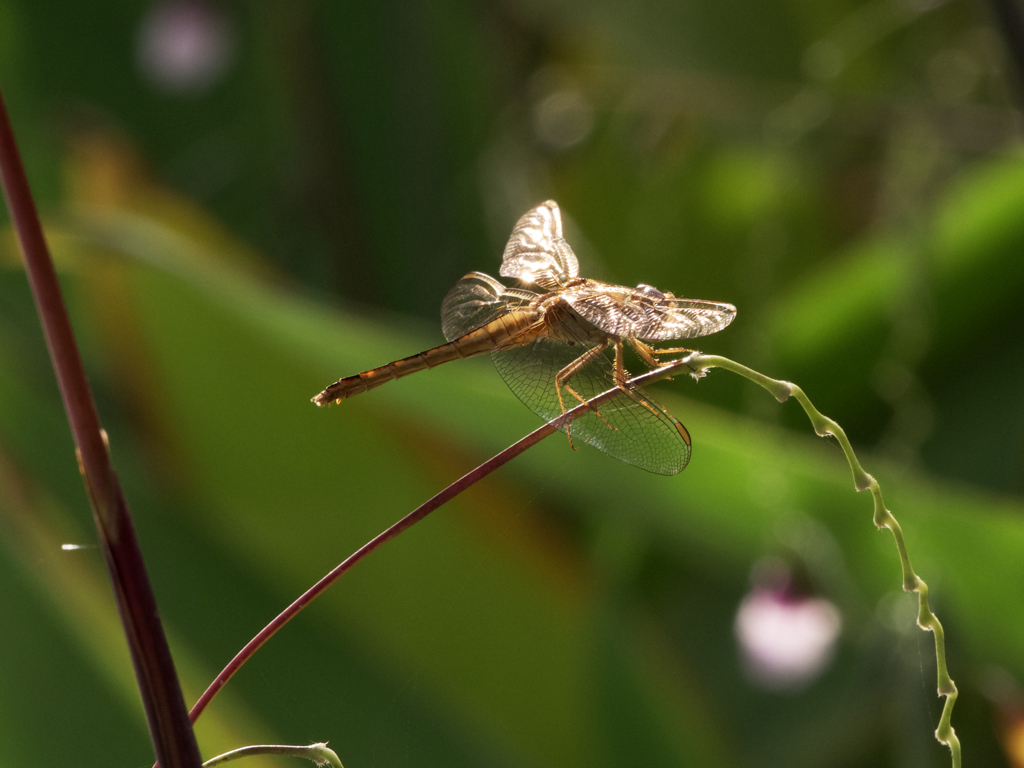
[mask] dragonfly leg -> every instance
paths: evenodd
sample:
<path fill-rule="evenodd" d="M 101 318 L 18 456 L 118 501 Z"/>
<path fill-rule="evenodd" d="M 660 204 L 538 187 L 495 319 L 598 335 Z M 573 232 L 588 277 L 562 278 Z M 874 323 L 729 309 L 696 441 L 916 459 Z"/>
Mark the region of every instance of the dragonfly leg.
<path fill-rule="evenodd" d="M 566 413 L 566 409 L 561 389 L 566 389 L 580 404 L 586 405 L 611 429 L 615 429 L 607 421 L 597 408 L 588 405 L 588 401 L 572 388 L 568 381 L 570 379 L 594 360 L 603 354 L 608 345 L 608 339 L 589 350 L 559 372 L 555 377 L 556 391 L 562 413 Z M 571 430 L 567 428 L 566 431 L 572 447 Z"/>
<path fill-rule="evenodd" d="M 650 366 L 656 368 L 667 364 L 659 361 L 658 356 L 674 354 L 691 353 L 697 351 L 686 347 L 666 348 L 655 348 L 637 339 L 630 338 L 629 341 L 640 357 Z"/>
<path fill-rule="evenodd" d="M 654 406 L 637 393 L 630 384 L 630 378 L 624 366 L 622 356 L 622 341 L 615 343 L 615 363 L 614 367 L 616 384 L 633 400 L 657 417 L 664 415 L 677 424 L 677 428 L 681 428 L 685 440 L 689 445 L 689 435 L 675 417 L 660 405 Z M 653 356 L 661 352 L 693 351 L 691 350 L 658 350 L 636 339 L 629 340 L 641 357 L 653 367 L 659 367 L 663 365 Z"/>
<path fill-rule="evenodd" d="M 622 340 L 612 341 L 606 338 L 602 343 L 590 350 L 560 372 L 556 377 L 556 388 L 563 413 L 565 409 L 561 393 L 561 388 L 568 390 L 580 403 L 587 404 L 586 400 L 581 396 L 567 383 L 570 378 L 604 352 L 610 343 L 613 343 L 615 361 L 613 369 L 613 377 L 615 385 L 629 397 L 649 410 L 657 416 L 658 412 L 630 388 L 629 383 L 630 377 L 623 364 Z M 609 429 L 616 430 L 597 409 L 591 406 L 592 411 L 607 425 Z"/>

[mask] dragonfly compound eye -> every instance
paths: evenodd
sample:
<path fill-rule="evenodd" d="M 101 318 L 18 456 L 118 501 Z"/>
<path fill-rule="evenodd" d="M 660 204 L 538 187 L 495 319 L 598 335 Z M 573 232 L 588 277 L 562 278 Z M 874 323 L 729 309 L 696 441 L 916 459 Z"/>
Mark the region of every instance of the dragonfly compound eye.
<path fill-rule="evenodd" d="M 636 289 L 645 296 L 657 300 L 665 299 L 665 293 L 652 286 L 645 284 L 639 284 Z"/>

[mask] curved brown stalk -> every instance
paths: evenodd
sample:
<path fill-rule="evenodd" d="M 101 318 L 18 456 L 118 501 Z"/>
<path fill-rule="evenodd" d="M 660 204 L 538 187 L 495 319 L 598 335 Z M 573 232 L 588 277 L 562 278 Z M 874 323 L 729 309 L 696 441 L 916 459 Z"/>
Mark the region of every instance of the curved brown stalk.
<path fill-rule="evenodd" d="M 243 647 L 208 687 L 189 712 L 193 723 L 226 683 L 256 651 L 304 608 L 365 557 L 488 475 L 548 436 L 555 433 L 588 411 L 622 393 L 615 387 L 545 424 L 457 480 L 423 504 L 361 547 L 299 597 Z M 656 371 L 633 380 L 639 385 L 650 379 L 661 378 Z"/>

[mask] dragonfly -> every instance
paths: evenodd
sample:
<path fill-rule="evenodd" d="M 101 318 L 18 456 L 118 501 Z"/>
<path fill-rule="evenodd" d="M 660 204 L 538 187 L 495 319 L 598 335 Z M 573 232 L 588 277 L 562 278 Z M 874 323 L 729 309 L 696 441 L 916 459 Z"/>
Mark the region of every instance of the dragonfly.
<path fill-rule="evenodd" d="M 676 297 L 645 284 L 632 288 L 580 277 L 577 257 L 564 236 L 559 205 L 550 199 L 521 216 L 504 250 L 500 276 L 518 281 L 512 288 L 485 273 L 473 272 L 460 279 L 443 300 L 441 318 L 447 343 L 409 357 L 336 381 L 311 399 L 318 407 L 337 403 L 398 378 L 457 359 L 489 353 L 500 376 L 521 401 L 547 422 L 613 388 L 618 394 L 563 427 L 572 445 L 575 438 L 621 461 L 656 474 L 673 475 L 685 469 L 691 454 L 691 438 L 685 426 L 667 409 L 639 387 L 634 386 L 624 364 L 624 349 L 628 344 L 649 368 L 664 367 L 663 356 L 693 352 L 686 347 L 654 348 L 649 343 L 700 337 L 725 329 L 737 315 L 732 304 Z"/>

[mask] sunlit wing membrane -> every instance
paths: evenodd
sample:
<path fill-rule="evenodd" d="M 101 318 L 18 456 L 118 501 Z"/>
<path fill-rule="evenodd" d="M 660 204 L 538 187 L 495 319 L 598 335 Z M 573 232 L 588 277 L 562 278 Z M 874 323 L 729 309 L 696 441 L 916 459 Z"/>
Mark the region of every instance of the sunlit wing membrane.
<path fill-rule="evenodd" d="M 642 290 L 607 284 L 596 281 L 589 281 L 565 292 L 564 297 L 579 314 L 601 330 L 618 337 L 654 341 L 701 337 L 721 330 L 734 320 L 736 309 L 730 304 L 678 298 L 649 288 Z"/>
<path fill-rule="evenodd" d="M 634 393 L 652 406 L 652 411 L 623 393 L 598 407 L 601 415 L 588 413 L 576 419 L 568 428 L 572 438 L 586 443 L 623 462 L 656 474 L 673 475 L 684 470 L 691 453 L 689 434 L 677 419 L 639 388 Z M 572 345 L 542 337 L 525 346 L 502 346 L 491 352 L 496 368 L 516 397 L 547 422 L 562 414 L 555 383 L 556 374 L 594 346 L 592 342 Z M 566 382 L 582 397 L 588 400 L 613 387 L 613 368 L 609 359 L 602 354 Z M 563 387 L 563 402 L 567 411 L 580 403 Z"/>
<path fill-rule="evenodd" d="M 456 283 L 443 300 L 441 313 L 443 333 L 448 341 L 452 341 L 512 310 L 530 303 L 536 297 L 535 293 L 520 289 L 508 288 L 494 278 L 482 273 L 475 272 L 466 275 Z"/>
<path fill-rule="evenodd" d="M 661 314 L 661 318 L 642 333 L 638 333 L 634 338 L 651 341 L 700 337 L 721 331 L 732 322 L 736 315 L 737 309 L 732 304 L 685 299 L 672 298 L 668 306 L 657 308 L 655 314 Z"/>
<path fill-rule="evenodd" d="M 562 227 L 559 209 L 555 201 L 547 201 L 524 214 L 518 221 L 506 246 L 500 271 L 500 276 L 514 278 L 551 290 L 578 276 L 579 272 L 578 260 L 571 248 L 562 236 Z"/>

